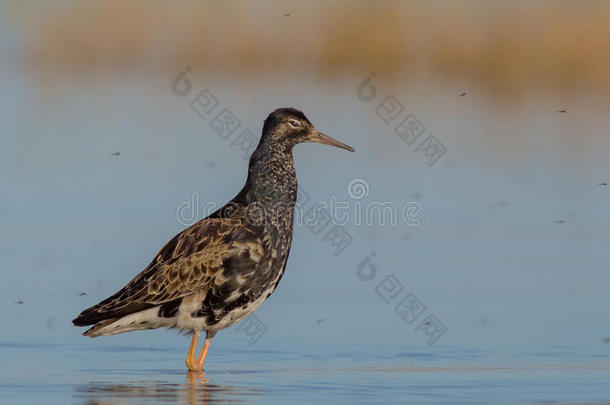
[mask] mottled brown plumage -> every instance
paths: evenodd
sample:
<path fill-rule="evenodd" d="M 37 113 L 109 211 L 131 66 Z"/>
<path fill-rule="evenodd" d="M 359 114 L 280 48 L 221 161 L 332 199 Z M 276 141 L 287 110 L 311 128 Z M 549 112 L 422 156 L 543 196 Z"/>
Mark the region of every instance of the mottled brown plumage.
<path fill-rule="evenodd" d="M 297 182 L 292 153 L 293 146 L 301 142 L 315 142 L 328 144 L 354 151 L 350 147 L 320 133 L 299 110 L 285 108 L 274 111 L 264 123 L 262 137 L 250 160 L 248 178 L 245 185 L 235 198 L 216 212 L 179 233 L 164 246 L 146 268 L 118 292 L 94 306 L 83 311 L 73 322 L 76 326 L 95 325 L 83 334 L 92 337 L 115 334 L 134 330 L 164 327 L 175 328 L 193 332 L 194 336 L 186 363 L 190 370 L 201 370 L 210 341 L 217 331 L 223 329 L 244 318 L 261 305 L 275 289 L 284 272 L 291 244 L 294 210 L 297 194 Z M 206 343 L 199 359 L 195 362 L 193 347 L 200 331 L 206 331 Z"/>
<path fill-rule="evenodd" d="M 95 306 L 83 311 L 75 321 L 75 325 L 96 323 L 111 318 L 116 318 L 138 311 L 161 305 L 160 312 L 167 311 L 169 306 L 164 307 L 160 304 L 168 304 L 201 290 L 213 290 L 229 280 L 224 274 L 238 264 L 246 270 L 253 271 L 262 257 L 264 249 L 261 239 L 240 220 L 228 218 L 207 218 L 198 222 L 177 235 L 163 247 L 146 269 L 115 294 Z M 228 268 L 222 264 L 229 261 L 233 264 Z"/>

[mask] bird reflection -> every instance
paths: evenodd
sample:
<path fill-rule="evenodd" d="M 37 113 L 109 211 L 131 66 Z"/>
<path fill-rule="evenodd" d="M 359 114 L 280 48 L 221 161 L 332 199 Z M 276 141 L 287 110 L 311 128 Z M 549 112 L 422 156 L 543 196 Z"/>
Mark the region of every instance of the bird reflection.
<path fill-rule="evenodd" d="M 197 384 L 205 384 L 209 383 L 209 381 L 205 376 L 205 372 L 187 372 L 186 376 L 186 380 L 189 385 L 189 386 L 193 386 Z"/>
<path fill-rule="evenodd" d="M 212 384 L 203 372 L 187 372 L 184 384 L 150 380 L 133 381 L 120 384 L 114 384 L 93 382 L 78 388 L 74 396 L 85 401 L 82 402 L 89 405 L 97 405 L 127 401 L 131 403 L 145 404 L 159 403 L 202 404 L 241 404 L 250 396 L 261 395 L 263 390 L 239 386 Z"/>

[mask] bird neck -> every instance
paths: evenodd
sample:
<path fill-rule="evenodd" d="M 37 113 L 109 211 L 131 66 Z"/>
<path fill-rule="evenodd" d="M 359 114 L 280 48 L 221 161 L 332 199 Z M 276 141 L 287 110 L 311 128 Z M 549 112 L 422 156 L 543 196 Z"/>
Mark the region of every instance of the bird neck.
<path fill-rule="evenodd" d="M 281 206 L 285 209 L 290 209 L 290 215 L 292 215 L 292 210 L 296 202 L 297 190 L 297 181 L 292 152 L 292 146 L 273 143 L 269 144 L 265 143 L 260 143 L 250 159 L 248 178 L 246 184 L 247 192 L 245 198 L 248 203 L 252 203 L 256 202 L 268 207 Z"/>

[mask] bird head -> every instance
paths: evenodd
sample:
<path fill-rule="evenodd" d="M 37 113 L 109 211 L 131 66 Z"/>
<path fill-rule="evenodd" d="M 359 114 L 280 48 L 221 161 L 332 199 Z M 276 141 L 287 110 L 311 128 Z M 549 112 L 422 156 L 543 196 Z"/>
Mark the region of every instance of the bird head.
<path fill-rule="evenodd" d="M 308 142 L 320 143 L 337 147 L 353 152 L 353 148 L 341 142 L 318 131 L 302 112 L 293 108 L 279 108 L 270 114 L 264 122 L 263 131 L 263 137 L 269 137 L 271 142 L 284 145 L 290 148 L 299 143 Z"/>

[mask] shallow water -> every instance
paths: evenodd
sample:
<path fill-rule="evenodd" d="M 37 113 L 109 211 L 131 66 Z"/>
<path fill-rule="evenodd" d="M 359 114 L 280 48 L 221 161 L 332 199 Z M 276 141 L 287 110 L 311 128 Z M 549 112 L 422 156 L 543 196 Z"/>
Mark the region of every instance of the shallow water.
<path fill-rule="evenodd" d="M 379 346 L 348 346 L 336 348 L 278 345 L 271 349 L 224 347 L 210 352 L 205 373 L 186 373 L 182 365 L 183 350 L 177 347 L 154 348 L 117 346 L 107 342 L 94 348 L 87 344 L 1 344 L 0 351 L 3 361 L 0 389 L 3 403 L 88 404 L 123 403 L 137 404 L 192 403 L 306 403 L 321 402 L 344 403 L 494 403 L 518 404 L 547 403 L 601 403 L 609 400 L 610 356 L 607 351 L 593 351 L 576 347 L 559 347 L 542 349 L 538 351 L 511 351 L 500 353 L 489 351 L 475 351 L 449 347 L 410 347 L 408 353 L 397 347 Z"/>
<path fill-rule="evenodd" d="M 313 201 L 328 201 L 331 196 L 356 205 L 347 187 L 355 178 L 366 181 L 368 194 L 360 202 L 422 203 L 419 225 L 345 224 L 354 242 L 338 255 L 322 234 L 297 225 L 287 270 L 277 290 L 256 313 L 262 332 L 254 335 L 238 325 L 217 335 L 210 349 L 205 376 L 187 375 L 183 364 L 189 339 L 166 331 L 143 332 L 90 340 L 69 322 L 78 312 L 115 292 L 143 268 L 163 243 L 186 226 L 177 216 L 177 209 L 197 192 L 200 204 L 193 216 L 201 217 L 205 202 L 224 203 L 241 188 L 248 166 L 236 146 L 218 136 L 190 107 L 191 98 L 178 96 L 170 90 L 173 77 L 73 78 L 40 84 L 14 67 L 0 67 L 12 80 L 0 81 L 0 108 L 8 118 L 1 121 L 0 156 L 0 246 L 1 268 L 0 402 L 10 404 L 200 403 L 204 401 L 231 403 L 468 403 L 545 404 L 610 403 L 610 313 L 608 303 L 610 254 L 610 188 L 598 185 L 610 179 L 610 125 L 606 105 L 589 98 L 532 97 L 513 107 L 469 87 L 466 97 L 457 96 L 466 83 L 411 82 L 395 88 L 379 83 L 377 101 L 364 103 L 355 92 L 364 77 L 353 77 L 332 85 L 309 78 L 240 81 L 214 76 L 192 77 L 194 92 L 207 88 L 258 136 L 264 116 L 276 106 L 291 105 L 302 108 L 321 130 L 355 147 L 354 155 L 313 144 L 294 149 L 299 183 Z M 375 114 L 380 100 L 392 93 L 448 148 L 445 156 L 432 166 Z M 403 321 L 396 308 L 411 293 L 426 309 L 416 321 Z M 445 329 L 429 346 L 423 319 L 437 319 Z M 396 295 L 386 295 L 390 281 L 400 286 Z M 373 279 L 362 277 L 362 270 L 375 271 Z"/>

